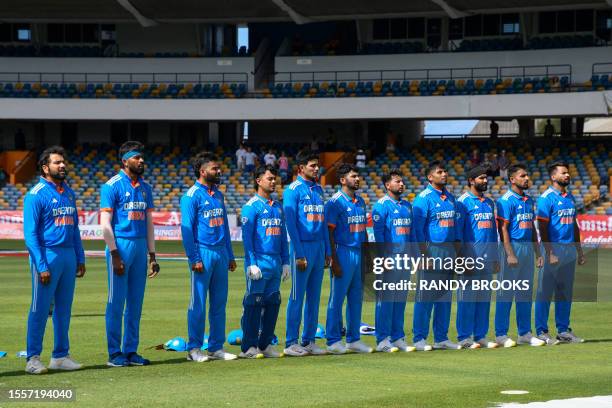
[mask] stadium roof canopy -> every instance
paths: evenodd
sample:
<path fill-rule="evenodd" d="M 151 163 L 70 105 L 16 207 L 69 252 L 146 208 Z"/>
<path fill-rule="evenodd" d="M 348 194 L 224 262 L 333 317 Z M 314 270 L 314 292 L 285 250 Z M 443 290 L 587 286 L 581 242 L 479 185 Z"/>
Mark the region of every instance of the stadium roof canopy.
<path fill-rule="evenodd" d="M 612 7 L 612 0 L 257 0 L 171 0 L 2 0 L 0 4 L 0 21 L 65 21 L 130 22 L 138 21 L 145 25 L 160 23 L 199 22 L 233 22 L 237 23 L 267 21 L 292 21 L 303 23 L 336 20 L 364 19 L 382 17 L 397 17 L 445 15 L 455 18 L 474 14 L 489 13 L 531 11 L 554 9 L 600 8 Z"/>

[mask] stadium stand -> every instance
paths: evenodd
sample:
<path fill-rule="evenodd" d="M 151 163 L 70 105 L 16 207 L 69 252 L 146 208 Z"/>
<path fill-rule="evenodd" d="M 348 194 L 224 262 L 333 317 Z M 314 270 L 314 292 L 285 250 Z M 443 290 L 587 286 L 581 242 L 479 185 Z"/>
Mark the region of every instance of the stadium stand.
<path fill-rule="evenodd" d="M 39 47 L 32 45 L 4 45 L 0 44 L 0 57 L 39 57 L 62 58 L 78 58 L 111 57 L 134 58 L 189 58 L 212 57 L 244 57 L 251 56 L 251 51 L 245 46 L 238 47 L 234 49 L 225 46 L 221 53 L 200 54 L 196 53 L 178 52 L 116 52 L 114 48 L 107 52 L 100 46 L 77 45 L 69 46 L 61 45 L 63 46 L 44 45 Z"/>
<path fill-rule="evenodd" d="M 612 170 L 611 165 L 612 153 L 607 150 L 605 143 L 594 141 L 584 141 L 560 144 L 554 147 L 550 144 L 540 147 L 525 145 L 511 147 L 510 142 L 500 142 L 496 149 L 489 149 L 486 142 L 447 143 L 438 141 L 428 141 L 420 145 L 393 153 L 385 153 L 370 160 L 362 172 L 364 179 L 361 190 L 367 205 L 371 205 L 384 194 L 381 181 L 381 173 L 395 166 L 404 173 L 406 184 L 406 196 L 411 202 L 426 185 L 426 180 L 421 174 L 424 164 L 432 160 L 443 160 L 449 165 L 449 191 L 459 197 L 466 187 L 464 171 L 471 152 L 476 146 L 482 152 L 494 152 L 507 147 L 510 161 L 527 163 L 533 182 L 529 194 L 536 197 L 545 190 L 548 184 L 547 164 L 560 159 L 569 163 L 572 179 L 571 192 L 576 198 L 579 211 L 594 214 L 612 214 L 612 207 L 608 187 Z M 178 210 L 180 197 L 193 182 L 192 170 L 189 166 L 189 157 L 196 151 L 156 146 L 146 150 L 147 166 L 146 180 L 154 187 L 156 208 L 166 211 Z M 108 146 L 83 145 L 76 148 L 70 155 L 69 181 L 78 196 L 77 205 L 81 210 L 96 210 L 99 205 L 99 190 L 101 183 L 116 174 L 119 168 L 116 152 Z M 233 152 L 225 151 L 219 147 L 215 152 L 221 157 L 223 174 L 221 190 L 225 193 L 228 212 L 236 213 L 252 195 L 252 179 L 249 173 L 237 169 Z M 22 209 L 24 195 L 37 181 L 37 177 L 25 184 L 9 185 L 0 190 L 0 207 L 13 210 Z M 490 184 L 489 194 L 496 199 L 507 191 L 507 181 L 497 176 Z M 327 199 L 331 197 L 339 186 L 328 185 L 323 188 Z M 277 148 L 289 152 L 289 157 L 295 156 L 296 148 L 285 145 Z M 282 198 L 283 185 L 277 189 L 278 198 Z"/>

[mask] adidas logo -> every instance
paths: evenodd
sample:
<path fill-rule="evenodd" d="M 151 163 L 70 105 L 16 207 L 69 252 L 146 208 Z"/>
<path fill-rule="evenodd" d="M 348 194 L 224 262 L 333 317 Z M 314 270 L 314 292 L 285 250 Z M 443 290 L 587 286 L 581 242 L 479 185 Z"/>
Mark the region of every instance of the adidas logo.
<path fill-rule="evenodd" d="M 558 205 L 562 205 L 562 202 L 560 201 L 559 200 Z"/>
<path fill-rule="evenodd" d="M 399 212 L 396 208 L 394 211 L 395 214 L 399 213 Z"/>
<path fill-rule="evenodd" d="M 264 209 L 263 213 L 266 214 L 268 213 L 267 209 Z"/>
<path fill-rule="evenodd" d="M 523 208 L 521 204 L 520 206 L 519 204 L 518 209 L 522 209 Z"/>
<path fill-rule="evenodd" d="M 438 203 L 436 203 L 436 207 L 440 207 L 440 204 Z"/>
<path fill-rule="evenodd" d="M 57 199 L 53 198 L 52 203 L 57 203 L 58 202 Z"/>
<path fill-rule="evenodd" d="M 305 199 L 310 200 L 310 198 L 307 194 L 305 197 Z"/>
<path fill-rule="evenodd" d="M 474 207 L 475 209 L 479 209 L 479 208 L 476 204 Z"/>
<path fill-rule="evenodd" d="M 125 195 L 127 197 L 131 196 L 130 195 L 130 192 L 126 192 Z"/>
<path fill-rule="evenodd" d="M 206 200 L 204 204 L 207 205 L 210 203 L 207 201 Z"/>
<path fill-rule="evenodd" d="M 353 210 L 349 207 L 347 207 L 347 211 L 350 212 Z"/>

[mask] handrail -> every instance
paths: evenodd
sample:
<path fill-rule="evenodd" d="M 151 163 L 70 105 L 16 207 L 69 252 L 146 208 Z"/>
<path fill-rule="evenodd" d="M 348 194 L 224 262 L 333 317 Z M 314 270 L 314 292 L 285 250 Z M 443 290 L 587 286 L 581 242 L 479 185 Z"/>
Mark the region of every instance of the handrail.
<path fill-rule="evenodd" d="M 0 82 L 8 82 L 15 83 L 19 82 L 38 83 L 97 83 L 172 83 L 176 84 L 185 83 L 196 83 L 200 84 L 213 83 L 248 83 L 249 74 L 245 72 L 198 72 L 176 73 L 141 73 L 137 72 L 127 73 L 116 72 L 112 73 L 104 73 L 58 72 L 0 72 Z"/>

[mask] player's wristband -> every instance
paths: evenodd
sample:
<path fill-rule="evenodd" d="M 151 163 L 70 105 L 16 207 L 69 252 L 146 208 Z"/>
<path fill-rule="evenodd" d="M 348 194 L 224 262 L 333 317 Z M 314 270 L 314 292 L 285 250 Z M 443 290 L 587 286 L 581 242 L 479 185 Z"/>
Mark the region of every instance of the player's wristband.
<path fill-rule="evenodd" d="M 156 261 L 156 253 L 154 252 L 149 252 L 149 257 L 150 261 Z"/>
<path fill-rule="evenodd" d="M 114 256 L 118 256 L 120 255 L 118 249 L 114 249 L 116 250 L 111 250 L 110 252 L 111 256 L 116 257 Z"/>

